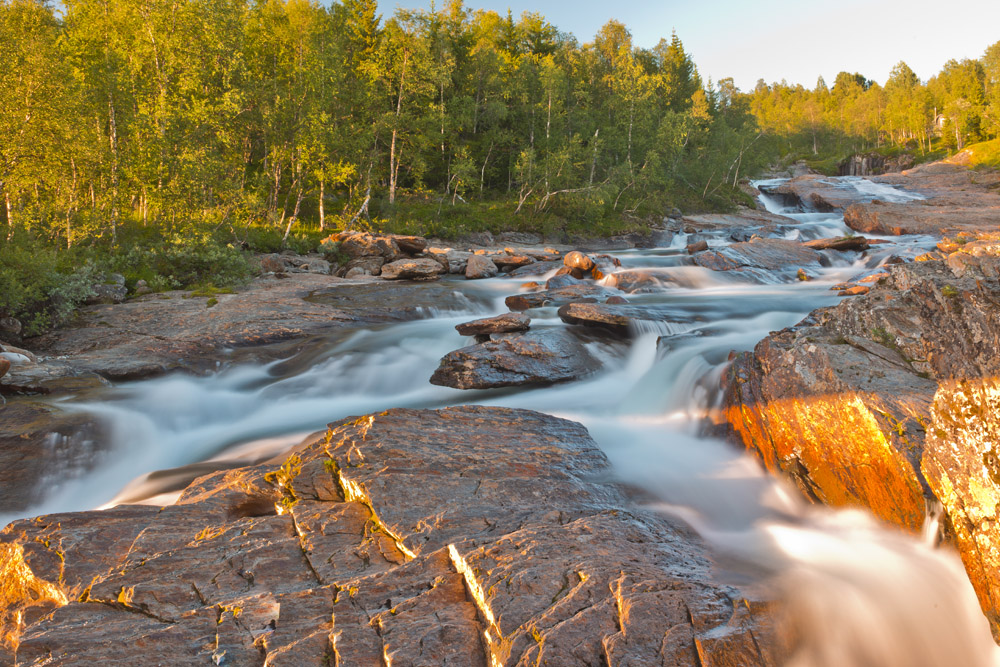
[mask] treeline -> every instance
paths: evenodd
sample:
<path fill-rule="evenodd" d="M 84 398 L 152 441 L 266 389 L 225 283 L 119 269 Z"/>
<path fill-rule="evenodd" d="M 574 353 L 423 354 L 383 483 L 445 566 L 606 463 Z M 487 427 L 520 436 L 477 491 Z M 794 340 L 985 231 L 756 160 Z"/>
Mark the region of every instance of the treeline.
<path fill-rule="evenodd" d="M 114 243 L 124 223 L 172 229 L 196 220 L 231 229 L 237 237 L 247 225 L 271 225 L 286 237 L 304 224 L 332 227 L 380 218 L 435 217 L 444 209 L 490 204 L 506 217 L 529 222 L 543 216 L 580 221 L 660 215 L 671 205 L 708 209 L 732 204 L 739 178 L 760 166 L 761 154 L 750 149 L 760 134 L 746 100 L 707 87 L 676 34 L 651 49 L 636 48 L 625 25 L 609 21 L 589 44 L 581 44 L 534 13 L 513 16 L 468 9 L 458 0 L 432 11 L 399 11 L 383 22 L 373 0 L 344 0 L 326 7 L 309 0 L 65 0 L 59 13 L 42 0 L 0 0 L 0 214 L 9 229 L 26 228 L 64 247 L 95 240 Z"/>
<path fill-rule="evenodd" d="M 784 140 L 786 152 L 810 151 L 814 154 L 832 154 L 866 150 L 882 147 L 897 147 L 925 153 L 961 151 L 966 145 L 1000 137 L 1000 42 L 996 42 L 977 60 L 949 60 L 936 76 L 923 83 L 905 62 L 898 62 L 883 86 L 859 74 L 844 72 L 838 74 L 831 89 L 821 77 L 813 90 L 783 82 L 768 85 L 762 79 L 749 95 L 753 112 L 761 129 Z"/>

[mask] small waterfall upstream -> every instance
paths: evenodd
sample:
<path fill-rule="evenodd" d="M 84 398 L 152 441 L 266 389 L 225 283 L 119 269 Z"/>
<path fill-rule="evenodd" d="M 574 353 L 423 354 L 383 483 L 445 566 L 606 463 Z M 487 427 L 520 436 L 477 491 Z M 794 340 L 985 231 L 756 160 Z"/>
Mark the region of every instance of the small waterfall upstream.
<path fill-rule="evenodd" d="M 770 332 L 795 324 L 811 310 L 838 302 L 830 286 L 884 260 L 888 249 L 861 261 L 854 253 L 828 253 L 829 265 L 812 281 L 764 282 L 693 266 L 677 240 L 672 247 L 615 253 L 626 269 L 641 268 L 661 277 L 663 291 L 628 296 L 632 303 L 677 311 L 680 324 L 643 326 L 628 343 L 590 343 L 592 353 L 605 362 L 602 371 L 578 381 L 544 388 L 461 391 L 429 385 L 428 380 L 444 354 L 472 342 L 455 332 L 455 324 L 504 311 L 502 298 L 517 292 L 521 281 L 503 278 L 480 282 L 453 281 L 454 289 L 466 296 L 467 310 L 432 314 L 426 319 L 362 330 L 338 330 L 288 359 L 267 364 L 235 366 L 206 377 L 172 376 L 118 386 L 95 403 L 65 402 L 67 407 L 97 414 L 109 425 L 113 446 L 94 469 L 53 487 L 46 501 L 25 514 L 80 510 L 134 501 L 169 503 L 190 479 L 210 470 L 254 463 L 278 455 L 333 420 L 394 407 L 430 408 L 469 403 L 534 409 L 584 423 L 606 453 L 621 479 L 648 492 L 656 509 L 681 518 L 696 529 L 718 554 L 721 574 L 737 585 L 766 580 L 784 594 L 785 624 L 798 649 L 789 663 L 795 667 L 1000 665 L 1000 655 L 957 555 L 881 525 L 864 512 L 810 506 L 789 486 L 762 471 L 757 462 L 729 444 L 700 435 L 705 416 L 719 401 L 719 381 L 731 350 L 749 350 Z M 813 239 L 847 233 L 840 216 L 787 209 L 776 197 L 760 197 L 769 210 L 795 219 L 782 232 L 788 238 Z M 859 178 L 840 178 L 838 183 L 884 200 L 912 196 Z M 923 252 L 929 238 L 893 238 L 892 253 Z M 532 327 L 563 326 L 552 307 L 533 310 Z M 718 235 L 709 241 L 714 248 L 731 242 Z"/>

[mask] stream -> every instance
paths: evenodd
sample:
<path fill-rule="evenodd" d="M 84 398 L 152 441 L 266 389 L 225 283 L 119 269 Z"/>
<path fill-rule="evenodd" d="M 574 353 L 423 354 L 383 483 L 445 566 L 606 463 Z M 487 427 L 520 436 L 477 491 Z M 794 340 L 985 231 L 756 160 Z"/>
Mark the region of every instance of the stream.
<path fill-rule="evenodd" d="M 828 263 L 807 283 L 779 272 L 769 276 L 710 271 L 692 264 L 684 245 L 704 238 L 713 249 L 730 244 L 729 230 L 692 235 L 678 234 L 670 247 L 612 253 L 626 269 L 644 269 L 662 278 L 663 291 L 628 296 L 630 303 L 670 308 L 684 324 L 647 322 L 630 341 L 588 343 L 591 352 L 603 362 L 602 371 L 574 382 L 545 387 L 463 391 L 430 385 L 428 380 L 444 354 L 474 342 L 457 334 L 455 324 L 505 312 L 504 297 L 517 293 L 524 279 L 498 278 L 482 281 L 446 278 L 462 307 L 426 313 L 425 319 L 364 329 L 340 330 L 304 345 L 291 357 L 270 363 L 232 366 L 206 377 L 175 375 L 118 386 L 91 402 L 63 401 L 64 408 L 90 412 L 106 422 L 112 443 L 98 463 L 76 477 L 52 481 L 48 498 L 22 515 L 93 509 L 125 502 L 171 503 L 190 479 L 213 470 L 253 464 L 281 454 L 333 420 L 397 407 L 432 408 L 469 403 L 533 409 L 583 423 L 609 458 L 621 479 L 650 493 L 657 509 L 683 519 L 700 533 L 719 557 L 720 576 L 739 586 L 765 580 L 782 592 L 787 604 L 786 625 L 800 640 L 790 666 L 997 665 L 1000 655 L 957 555 L 887 527 L 863 512 L 815 507 L 733 445 L 702 435 L 707 414 L 718 405 L 720 379 L 731 351 L 749 350 L 770 332 L 793 325 L 814 309 L 835 304 L 840 298 L 829 287 L 879 265 L 891 254 L 909 259 L 934 245 L 931 237 L 891 237 L 891 244 L 873 246 L 867 255 L 823 251 Z M 786 238 L 806 240 L 848 234 L 840 215 L 785 208 L 780 200 L 761 195 L 765 208 L 796 220 L 782 230 Z M 888 202 L 917 197 L 861 178 L 836 178 L 839 185 Z M 532 328 L 565 326 L 550 307 L 531 310 Z M 0 526 L 20 516 L 0 515 Z M 926 535 L 938 533 L 929 517 Z"/>

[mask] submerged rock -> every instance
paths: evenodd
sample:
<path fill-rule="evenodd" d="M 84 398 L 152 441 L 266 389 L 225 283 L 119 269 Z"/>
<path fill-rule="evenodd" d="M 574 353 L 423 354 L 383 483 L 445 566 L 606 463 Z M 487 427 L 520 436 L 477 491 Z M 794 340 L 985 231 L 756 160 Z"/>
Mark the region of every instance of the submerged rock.
<path fill-rule="evenodd" d="M 598 370 L 601 365 L 587 350 L 579 338 L 562 328 L 545 328 L 518 334 L 493 335 L 491 340 L 454 351 L 445 356 L 429 381 L 433 384 L 462 389 L 479 389 L 511 386 L 551 384 L 576 379 Z"/>
<path fill-rule="evenodd" d="M 195 481 L 173 507 L 122 506 L 108 511 L 55 515 L 9 525 L 0 535 L 0 566 L 48 593 L 14 599 L 4 619 L 19 615 L 24 625 L 4 627 L 12 643 L 0 644 L 0 661 L 27 665 L 45 661 L 63 665 L 140 664 L 157 655 L 169 655 L 171 664 L 322 665 L 334 656 L 338 664 L 486 665 L 565 664 L 774 665 L 776 658 L 767 603 L 715 582 L 708 554 L 687 529 L 630 504 L 619 488 L 608 483 L 609 463 L 581 425 L 530 411 L 470 406 L 440 410 L 394 410 L 331 424 L 326 435 L 303 446 L 284 462 L 212 474 Z"/>

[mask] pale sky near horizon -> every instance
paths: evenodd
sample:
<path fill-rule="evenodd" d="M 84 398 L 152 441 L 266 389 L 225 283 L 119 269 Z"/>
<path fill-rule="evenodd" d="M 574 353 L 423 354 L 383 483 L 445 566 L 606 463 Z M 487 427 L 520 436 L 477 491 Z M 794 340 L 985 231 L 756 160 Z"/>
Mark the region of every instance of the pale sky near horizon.
<path fill-rule="evenodd" d="M 670 0 L 659 1 L 623 0 L 613 3 L 596 0 L 562 2 L 555 0 L 465 0 L 469 9 L 492 9 L 504 15 L 509 6 L 516 18 L 524 11 L 536 11 L 562 31 L 573 33 L 581 43 L 591 42 L 596 32 L 612 17 L 627 25 L 637 46 L 651 47 L 675 30 L 706 81 L 732 76 L 740 90 L 751 91 L 759 77 L 769 83 L 783 80 L 812 88 L 821 74 L 831 86 L 838 71 L 858 72 L 884 85 L 893 66 L 902 59 L 925 81 L 939 72 L 947 59 L 979 58 L 988 46 L 1000 40 L 1000 0 L 839 0 L 833 3 L 810 0 Z M 380 10 L 386 19 L 398 8 L 428 8 L 431 0 L 379 0 Z"/>

